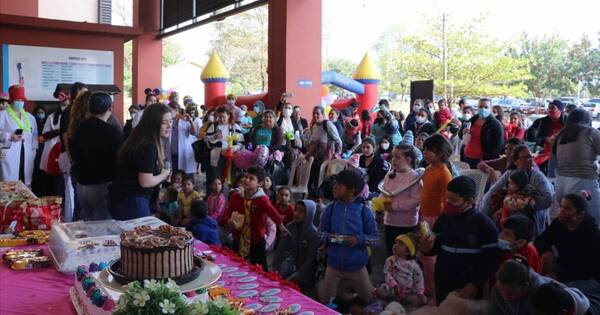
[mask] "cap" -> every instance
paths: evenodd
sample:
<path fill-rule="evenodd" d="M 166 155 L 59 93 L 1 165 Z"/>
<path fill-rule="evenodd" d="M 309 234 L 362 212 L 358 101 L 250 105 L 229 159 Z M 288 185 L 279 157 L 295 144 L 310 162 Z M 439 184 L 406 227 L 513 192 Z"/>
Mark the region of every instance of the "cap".
<path fill-rule="evenodd" d="M 563 110 L 565 105 L 564 104 L 561 100 L 557 99 L 555 99 L 549 103 L 549 106 L 552 105 L 556 106 L 561 112 Z"/>

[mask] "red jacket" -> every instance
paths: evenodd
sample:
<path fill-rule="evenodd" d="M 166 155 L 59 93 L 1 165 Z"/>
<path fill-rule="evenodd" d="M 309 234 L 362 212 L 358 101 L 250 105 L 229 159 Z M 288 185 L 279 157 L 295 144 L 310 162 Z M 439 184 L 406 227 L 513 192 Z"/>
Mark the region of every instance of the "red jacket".
<path fill-rule="evenodd" d="M 276 225 L 280 225 L 282 221 L 281 217 L 272 205 L 268 197 L 260 187 L 259 190 L 251 197 L 252 201 L 252 208 L 250 216 L 251 226 L 251 244 L 256 244 L 263 240 L 266 234 L 266 230 L 264 218 L 265 215 L 269 217 Z M 229 205 L 222 219 L 222 224 L 226 224 L 229 220 L 233 211 L 245 214 L 244 203 L 244 191 L 241 190 L 231 195 Z M 239 242 L 241 230 L 233 230 L 232 233 L 235 240 Z"/>

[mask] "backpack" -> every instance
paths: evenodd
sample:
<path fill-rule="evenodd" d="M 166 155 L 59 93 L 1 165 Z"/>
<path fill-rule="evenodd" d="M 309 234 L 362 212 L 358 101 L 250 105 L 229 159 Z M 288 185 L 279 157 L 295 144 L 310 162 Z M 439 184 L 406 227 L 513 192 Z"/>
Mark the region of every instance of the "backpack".
<path fill-rule="evenodd" d="M 61 143 L 57 142 L 50 150 L 48 155 L 48 159 L 46 167 L 46 173 L 53 176 L 62 175 L 63 173 L 60 168 L 59 165 L 58 159 L 61 152 Z"/>

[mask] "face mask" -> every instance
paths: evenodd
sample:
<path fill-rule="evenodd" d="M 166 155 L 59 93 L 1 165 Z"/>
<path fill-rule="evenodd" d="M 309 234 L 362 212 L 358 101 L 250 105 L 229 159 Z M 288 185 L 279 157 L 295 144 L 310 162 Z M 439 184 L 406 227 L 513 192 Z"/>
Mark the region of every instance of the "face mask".
<path fill-rule="evenodd" d="M 209 122 L 214 122 L 215 118 L 214 120 L 214 116 L 210 115 L 212 116 L 208 116 L 207 119 Z"/>
<path fill-rule="evenodd" d="M 419 105 L 417 105 L 413 107 L 413 112 L 418 113 L 418 112 L 421 108 L 421 106 Z"/>
<path fill-rule="evenodd" d="M 511 242 L 499 238 L 497 244 L 499 249 L 503 251 L 511 251 L 514 247 Z"/>
<path fill-rule="evenodd" d="M 18 111 L 23 110 L 24 106 L 24 101 L 14 101 L 13 104 L 14 109 Z"/>
<path fill-rule="evenodd" d="M 247 111 L 245 110 L 241 110 L 240 112 L 243 118 L 244 117 L 245 117 L 247 113 Z"/>
<path fill-rule="evenodd" d="M 490 109 L 486 108 L 479 108 L 478 111 L 478 115 L 479 113 L 480 117 L 484 118 L 484 119 L 488 117 L 491 113 Z"/>
<path fill-rule="evenodd" d="M 380 145 L 383 150 L 388 150 L 390 146 L 390 144 L 388 143 L 383 143 Z"/>
<path fill-rule="evenodd" d="M 460 206 L 453 205 L 447 202 L 446 201 L 444 208 L 444 212 L 449 215 L 451 216 L 455 216 L 460 214 L 463 212 L 464 206 L 465 205 L 458 205 Z"/>
<path fill-rule="evenodd" d="M 60 105 L 61 111 L 64 111 L 67 107 L 67 105 L 60 104 L 62 105 Z"/>
<path fill-rule="evenodd" d="M 416 119 L 417 123 L 421 124 L 425 122 L 426 122 L 427 119 L 426 118 L 421 116 L 417 116 L 418 117 Z"/>
<path fill-rule="evenodd" d="M 551 119 L 556 120 L 560 119 L 561 113 L 560 111 L 551 111 L 547 114 L 549 115 Z"/>
<path fill-rule="evenodd" d="M 291 109 L 284 109 L 283 112 L 283 116 L 286 117 L 291 117 L 292 111 Z"/>
<path fill-rule="evenodd" d="M 256 114 L 258 114 L 262 113 L 262 109 L 263 110 L 260 106 L 255 106 L 253 109 Z"/>
<path fill-rule="evenodd" d="M 43 120 L 45 118 L 45 114 L 43 113 L 38 113 L 37 115 L 36 113 L 36 118 L 39 120 Z"/>
<path fill-rule="evenodd" d="M 470 120 L 472 118 L 472 114 L 468 113 L 463 115 L 465 120 Z"/>

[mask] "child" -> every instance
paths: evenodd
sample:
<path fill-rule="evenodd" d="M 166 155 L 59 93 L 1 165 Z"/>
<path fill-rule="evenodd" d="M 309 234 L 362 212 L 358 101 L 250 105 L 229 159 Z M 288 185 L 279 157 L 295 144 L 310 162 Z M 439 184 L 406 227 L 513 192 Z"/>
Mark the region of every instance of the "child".
<path fill-rule="evenodd" d="M 210 163 L 211 167 L 207 169 L 207 181 L 210 183 L 215 176 L 223 176 L 225 171 L 229 172 L 232 170 L 225 170 L 227 160 L 225 156 L 229 149 L 233 152 L 237 152 L 243 148 L 243 143 L 244 139 L 242 133 L 241 127 L 237 124 L 236 124 L 232 113 L 227 106 L 220 106 L 215 110 L 216 121 L 207 130 L 205 139 L 207 140 L 210 148 Z M 230 149 L 230 139 L 233 146 Z"/>
<path fill-rule="evenodd" d="M 371 131 L 373 124 L 369 110 L 365 109 L 364 108 L 361 112 L 361 118 L 360 118 L 362 125 L 361 134 L 363 139 L 371 136 Z"/>
<path fill-rule="evenodd" d="M 347 281 L 363 301 L 369 304 L 372 300 L 373 288 L 366 267 L 368 256 L 367 246 L 376 246 L 379 241 L 377 227 L 371 210 L 365 206 L 362 199 L 356 197 L 363 188 L 364 180 L 355 170 L 344 170 L 337 175 L 333 191 L 335 201 L 326 207 L 321 219 L 321 239 L 327 252 L 327 265 L 323 285 L 319 293 L 321 302 L 328 303 L 336 294 L 340 281 Z"/>
<path fill-rule="evenodd" d="M 343 155 L 342 153 L 343 158 L 347 158 L 359 149 L 361 145 L 362 141 L 361 133 L 359 129 L 359 121 L 356 119 L 351 119 L 345 122 L 344 134 L 342 136 L 342 142 L 344 143 L 343 150 Z"/>
<path fill-rule="evenodd" d="M 530 179 L 528 173 L 524 171 L 517 171 L 510 175 L 508 180 L 507 189 L 498 191 L 497 194 L 505 194 L 501 205 L 496 205 L 496 207 L 500 209 L 493 215 L 494 218 L 498 218 L 499 226 L 503 227 L 506 219 L 513 214 L 520 212 L 530 217 L 538 195 L 537 191 L 528 186 Z M 502 196 L 495 196 L 491 199 L 500 199 Z"/>
<path fill-rule="evenodd" d="M 435 113 L 434 118 L 436 123 L 438 127 L 440 127 L 447 123 L 447 122 L 451 120 L 452 116 L 451 112 L 447 104 L 445 99 L 439 99 L 438 104 L 439 110 Z"/>
<path fill-rule="evenodd" d="M 207 197 L 208 211 L 208 215 L 217 221 L 221 221 L 220 220 L 225 210 L 226 205 L 227 201 L 225 196 L 222 192 L 222 180 L 218 177 L 213 179 L 210 185 L 211 194 Z"/>
<path fill-rule="evenodd" d="M 385 281 L 376 291 L 379 296 L 386 299 L 398 300 L 404 304 L 409 304 L 413 306 L 419 306 L 424 304 L 426 300 L 424 293 L 424 281 L 421 269 L 415 259 L 417 248 L 417 240 L 412 233 L 398 235 L 395 239 L 395 243 L 393 246 L 393 255 L 386 259 L 383 270 L 385 278 Z"/>
<path fill-rule="evenodd" d="M 179 193 L 182 189 L 183 185 L 183 180 L 185 176 L 185 173 L 181 170 L 176 170 L 173 175 L 171 184 Z"/>
<path fill-rule="evenodd" d="M 467 299 L 475 299 L 481 297 L 484 284 L 490 277 L 496 269 L 499 257 L 497 246 L 498 238 L 498 232 L 492 220 L 473 206 L 477 192 L 477 186 L 473 179 L 465 176 L 460 176 L 455 178 L 448 183 L 445 198 L 444 213 L 440 215 L 433 227 L 432 232 L 421 236 L 421 251 L 427 255 L 438 255 L 435 267 L 435 278 L 436 300 L 438 305 L 444 301 L 450 292 L 456 291 L 459 297 Z"/>
<path fill-rule="evenodd" d="M 185 177 L 183 181 L 183 186 L 182 190 L 178 195 L 178 200 L 180 209 L 180 213 L 182 216 L 179 223 L 185 227 L 189 221 L 192 217 L 191 210 L 191 204 L 193 200 L 198 199 L 202 197 L 199 192 L 194 190 L 192 177 Z"/>
<path fill-rule="evenodd" d="M 416 165 L 416 153 L 412 146 L 402 144 L 395 147 L 392 153 L 392 170 L 385 178 L 382 185 L 383 190 L 382 194 L 391 198 L 385 205 L 384 221 L 386 246 L 389 255 L 392 255 L 392 247 L 397 236 L 403 234 L 414 231 L 419 220 L 419 205 L 421 193 L 423 189 L 423 185 L 420 179 L 423 173 L 415 171 Z"/>
<path fill-rule="evenodd" d="M 193 217 L 188 226 L 192 231 L 194 237 L 199 240 L 207 244 L 217 245 L 221 245 L 219 234 L 218 226 L 216 221 L 211 217 L 207 215 L 208 209 L 207 203 L 201 200 L 194 200 L 190 206 Z"/>
<path fill-rule="evenodd" d="M 423 187 L 420 202 L 420 209 L 421 221 L 427 222 L 430 227 L 434 225 L 438 217 L 442 212 L 446 198 L 446 187 L 452 178 L 451 172 L 447 166 L 448 160 L 452 153 L 452 149 L 450 144 L 441 134 L 434 134 L 426 139 L 423 145 L 423 152 L 424 162 L 428 164 L 423 175 Z M 426 282 L 426 292 L 429 296 L 434 297 L 435 289 L 434 275 L 435 257 L 425 256 L 421 256 Z"/>
<path fill-rule="evenodd" d="M 276 207 L 280 216 L 282 217 L 283 223 L 287 225 L 287 224 L 293 220 L 294 214 L 294 207 L 290 204 L 291 198 L 291 190 L 287 187 L 282 187 L 278 189 Z"/>
<path fill-rule="evenodd" d="M 293 213 L 293 220 L 287 225 L 290 235 L 281 238 L 277 246 L 277 250 L 273 263 L 273 269 L 279 272 L 284 279 L 296 282 L 301 286 L 305 286 L 313 283 L 316 270 L 317 251 L 319 244 L 319 237 L 317 229 L 313 223 L 316 208 L 316 204 L 312 201 L 308 200 L 304 200 L 296 203 L 295 209 Z"/>
<path fill-rule="evenodd" d="M 314 225 L 320 228 L 320 224 L 321 216 L 325 208 L 325 201 L 323 192 L 321 188 L 316 187 L 309 189 L 308 199 L 316 203 L 316 209 L 314 217 Z"/>
<path fill-rule="evenodd" d="M 178 191 L 172 186 L 167 188 L 161 189 L 160 196 L 160 219 L 164 221 L 169 224 L 174 225 L 178 223 L 179 217 Z"/>
<path fill-rule="evenodd" d="M 501 231 L 498 238 L 498 247 L 502 252 L 500 261 L 501 263 L 510 259 L 517 254 L 526 258 L 529 264 L 529 267 L 537 273 L 541 273 L 542 269 L 542 261 L 535 247 L 532 243 L 534 229 L 532 221 L 524 215 L 516 214 L 507 218 L 504 223 L 504 227 Z"/>
<path fill-rule="evenodd" d="M 429 134 L 424 132 L 420 132 L 419 134 L 418 132 L 416 139 L 415 138 L 414 144 L 419 150 L 423 151 L 423 146 L 426 139 L 429 138 Z"/>
<path fill-rule="evenodd" d="M 253 264 L 261 264 L 266 271 L 267 268 L 265 246 L 265 237 L 266 233 L 264 217 L 266 215 L 278 226 L 280 231 L 284 234 L 289 234 L 282 222 L 277 210 L 272 205 L 268 198 L 261 187 L 265 177 L 264 169 L 254 166 L 247 169 L 246 173 L 242 181 L 242 188 L 238 192 L 230 196 L 230 202 L 227 210 L 221 221 L 229 224 L 232 229 L 234 241 L 233 248 L 243 257 Z"/>
<path fill-rule="evenodd" d="M 270 201 L 275 203 L 277 194 L 276 194 L 274 189 L 273 186 L 273 182 L 271 177 L 266 175 L 263 183 L 263 187 L 264 193 L 268 196 Z"/>

